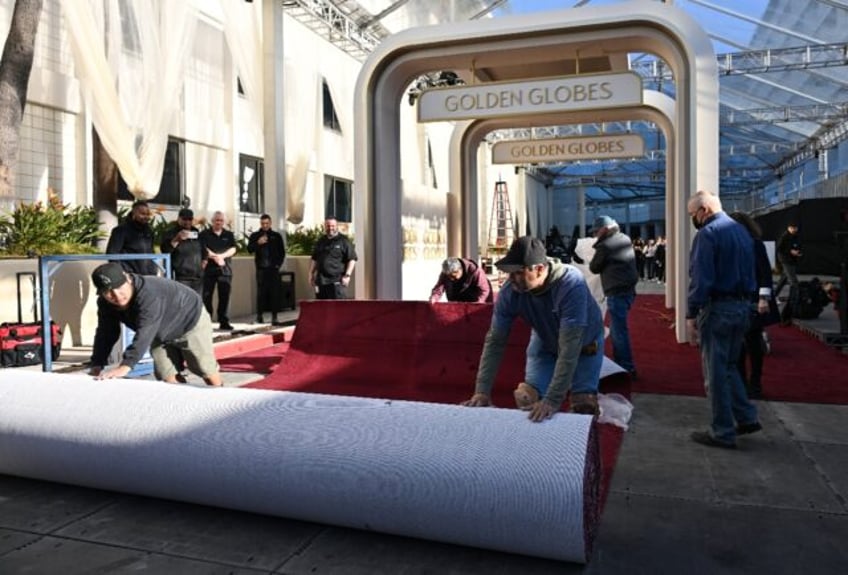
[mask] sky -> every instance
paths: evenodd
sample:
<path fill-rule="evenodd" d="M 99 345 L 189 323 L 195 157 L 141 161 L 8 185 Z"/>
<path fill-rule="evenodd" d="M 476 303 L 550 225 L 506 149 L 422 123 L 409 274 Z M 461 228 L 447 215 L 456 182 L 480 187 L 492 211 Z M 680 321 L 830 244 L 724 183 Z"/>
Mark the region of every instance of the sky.
<path fill-rule="evenodd" d="M 714 34 L 739 45 L 748 46 L 755 25 L 726 13 L 721 10 L 737 12 L 752 18 L 761 18 L 769 0 L 746 0 L 742 3 L 738 0 L 674 0 L 673 4 L 686 11 L 710 34 Z M 573 8 L 578 2 L 574 0 L 509 0 L 505 6 L 495 11 L 496 15 L 529 13 Z M 724 42 L 714 37 L 713 41 L 716 52 L 721 53 L 740 51 L 739 47 Z M 591 0 L 582 7 L 589 9 L 594 6 L 600 6 L 614 4 L 623 4 L 626 0 Z"/>

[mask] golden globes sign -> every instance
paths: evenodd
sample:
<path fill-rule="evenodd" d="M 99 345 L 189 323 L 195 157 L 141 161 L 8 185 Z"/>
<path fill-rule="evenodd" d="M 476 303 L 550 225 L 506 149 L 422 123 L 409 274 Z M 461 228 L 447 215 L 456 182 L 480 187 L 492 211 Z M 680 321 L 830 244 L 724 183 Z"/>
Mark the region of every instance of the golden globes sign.
<path fill-rule="evenodd" d="M 497 164 L 517 164 L 562 162 L 595 159 L 618 159 L 644 156 L 644 141 L 641 136 L 634 134 L 608 134 L 608 135 L 554 139 L 523 140 L 497 142 L 492 148 L 492 163 Z"/>
<path fill-rule="evenodd" d="M 420 122 L 506 117 L 575 110 L 604 109 L 642 104 L 642 80 L 637 74 L 629 72 L 610 74 L 572 76 L 514 83 L 488 83 L 472 86 L 449 87 L 424 91 L 418 98 L 418 118 Z"/>

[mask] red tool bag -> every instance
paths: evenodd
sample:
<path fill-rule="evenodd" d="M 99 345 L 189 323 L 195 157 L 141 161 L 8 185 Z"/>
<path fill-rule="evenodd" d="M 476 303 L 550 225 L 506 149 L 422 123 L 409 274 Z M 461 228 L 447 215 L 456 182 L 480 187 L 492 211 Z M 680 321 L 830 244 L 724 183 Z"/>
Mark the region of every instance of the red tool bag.
<path fill-rule="evenodd" d="M 17 323 L 0 323 L 0 365 L 7 367 L 25 366 L 41 364 L 43 357 L 42 353 L 44 342 L 41 323 Z M 51 321 L 52 341 L 52 359 L 57 359 L 61 349 L 62 332 L 58 325 Z"/>
<path fill-rule="evenodd" d="M 17 272 L 18 318 L 17 323 L 5 322 L 0 325 L 0 364 L 4 367 L 10 367 L 34 365 L 42 363 L 43 358 L 44 340 L 42 333 L 42 325 L 38 318 L 38 305 L 35 274 L 31 272 Z M 22 276 L 29 276 L 32 282 L 33 290 L 32 300 L 34 322 L 22 322 L 21 287 L 21 280 Z M 52 359 L 58 359 L 61 349 L 62 332 L 58 325 L 51 321 L 51 341 Z"/>

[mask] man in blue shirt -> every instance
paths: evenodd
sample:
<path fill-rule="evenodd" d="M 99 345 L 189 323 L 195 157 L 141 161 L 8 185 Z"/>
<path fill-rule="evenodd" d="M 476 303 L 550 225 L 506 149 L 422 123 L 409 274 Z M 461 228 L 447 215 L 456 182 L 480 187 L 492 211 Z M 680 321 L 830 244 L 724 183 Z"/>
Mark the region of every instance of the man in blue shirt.
<path fill-rule="evenodd" d="M 688 212 L 698 232 L 693 241 L 690 258 L 690 280 L 686 321 L 689 344 L 700 345 L 705 383 L 712 410 L 711 430 L 693 432 L 690 437 L 695 442 L 714 447 L 735 448 L 737 435 L 749 434 L 761 430 L 756 408 L 748 399 L 743 381 L 736 365 L 750 321 L 750 302 L 757 290 L 753 239 L 744 227 L 724 213 L 719 198 L 711 192 L 699 191 L 691 197 L 688 203 Z"/>
<path fill-rule="evenodd" d="M 525 236 L 515 240 L 504 258 L 495 263 L 496 267 L 510 275 L 500 291 L 495 303 L 491 327 L 486 336 L 478 370 L 475 392 L 463 405 L 474 407 L 491 405 L 491 391 L 505 349 L 512 323 L 519 316 L 532 327 L 527 351 L 525 382 L 519 383 L 514 392 L 517 407 L 530 412 L 528 417 L 536 423 L 549 418 L 557 412 L 570 391 L 571 412 L 598 415 L 597 394 L 603 358 L 603 321 L 600 308 L 591 294 L 584 277 L 577 268 L 547 258 L 544 242 L 536 238 Z"/>

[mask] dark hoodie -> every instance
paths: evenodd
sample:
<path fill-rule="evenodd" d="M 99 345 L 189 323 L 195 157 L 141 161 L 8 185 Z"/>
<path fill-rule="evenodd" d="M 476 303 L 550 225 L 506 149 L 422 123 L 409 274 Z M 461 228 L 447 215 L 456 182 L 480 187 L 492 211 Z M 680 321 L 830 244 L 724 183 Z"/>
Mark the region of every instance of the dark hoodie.
<path fill-rule="evenodd" d="M 590 271 L 601 276 L 601 282 L 605 296 L 611 296 L 634 293 L 639 278 L 635 260 L 635 254 L 631 239 L 625 234 L 616 229 L 616 230 L 597 240 L 594 245 L 595 253 L 589 265 Z"/>
<path fill-rule="evenodd" d="M 153 231 L 149 224 L 141 225 L 134 221 L 131 215 L 126 218 L 124 222 L 114 228 L 109 239 L 106 250 L 106 254 L 153 254 Z M 128 260 L 119 262 L 126 272 L 142 275 L 158 275 L 159 267 L 151 260 Z"/>

